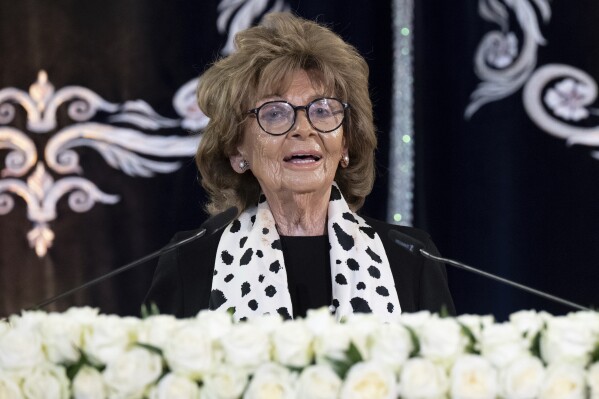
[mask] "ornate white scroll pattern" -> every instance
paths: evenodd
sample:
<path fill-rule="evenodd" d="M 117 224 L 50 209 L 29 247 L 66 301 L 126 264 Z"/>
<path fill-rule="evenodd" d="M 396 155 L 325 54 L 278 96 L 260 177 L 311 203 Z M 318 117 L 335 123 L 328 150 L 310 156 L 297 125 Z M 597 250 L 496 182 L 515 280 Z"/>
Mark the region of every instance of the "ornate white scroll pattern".
<path fill-rule="evenodd" d="M 27 234 L 30 246 L 35 249 L 36 253 L 39 257 L 44 257 L 54 238 L 54 234 L 48 223 L 56 218 L 56 205 L 59 199 L 70 192 L 68 203 L 71 209 L 76 212 L 88 212 L 96 202 L 108 204 L 114 204 L 119 201 L 119 196 L 106 194 L 99 190 L 95 184 L 85 178 L 77 177 L 65 177 L 55 182 L 52 177 L 45 169 L 43 163 L 39 162 L 34 171 L 27 179 L 27 183 L 17 179 L 8 179 L 0 180 L 0 215 L 10 212 L 14 205 L 14 201 L 8 193 L 12 193 L 22 198 L 27 204 L 28 217 L 33 223 L 33 227 Z"/>
<path fill-rule="evenodd" d="M 111 167 L 121 170 L 129 176 L 151 177 L 156 173 L 171 173 L 180 168 L 180 162 L 155 161 L 141 156 L 139 154 L 150 155 L 158 157 L 177 157 L 193 155 L 198 143 L 198 137 L 194 136 L 183 137 L 177 136 L 149 136 L 136 130 L 89 122 L 74 125 L 61 130 L 51 138 L 45 148 L 45 158 L 49 167 L 62 174 L 71 173 L 81 173 L 82 169 L 79 163 L 79 158 L 73 148 L 85 146 L 96 150 Z"/>
<path fill-rule="evenodd" d="M 44 149 L 43 161 L 38 160 L 38 152 L 32 139 L 24 132 L 9 126 L 0 126 L 0 150 L 7 149 L 4 168 L 0 172 L 1 177 L 12 177 L 0 180 L 0 216 L 9 213 L 14 207 L 14 197 L 20 197 L 26 203 L 28 219 L 34 224 L 28 235 L 29 244 L 40 258 L 46 254 L 54 239 L 54 234 L 48 223 L 57 218 L 56 205 L 59 199 L 68 194 L 69 208 L 76 212 L 88 212 L 95 203 L 114 204 L 119 201 L 119 196 L 104 193 L 93 183 L 84 177 L 68 176 L 55 180 L 46 168 L 60 175 L 83 174 L 76 149 L 83 147 L 94 149 L 101 155 L 108 165 L 133 177 L 150 177 L 157 173 L 171 173 L 180 168 L 180 162 L 159 159 L 192 156 L 195 152 L 200 139 L 200 135 L 186 136 L 163 136 L 146 134 L 137 129 L 156 130 L 183 126 L 184 119 L 172 119 L 163 117 L 154 111 L 150 105 L 140 100 L 116 104 L 108 102 L 89 89 L 78 86 L 69 86 L 56 91 L 44 71 L 39 71 L 37 82 L 30 86 L 29 92 L 10 87 L 0 90 L 0 125 L 6 125 L 13 122 L 18 105 L 25 110 L 27 117 L 27 130 L 37 134 L 46 134 L 57 127 L 56 116 L 57 109 L 64 104 L 73 123 L 61 129 L 50 137 Z M 89 121 L 103 111 L 107 123 Z M 111 123 L 128 124 L 135 128 L 115 126 Z M 35 170 L 24 180 L 18 178 L 28 175 L 35 165 Z"/>
<path fill-rule="evenodd" d="M 218 6 L 219 16 L 217 20 L 217 29 L 221 34 L 228 32 L 227 42 L 221 51 L 222 54 L 226 55 L 234 52 L 234 37 L 236 33 L 250 27 L 255 21 L 258 16 L 273 12 L 289 10 L 289 6 L 282 0 L 277 0 L 268 8 L 270 0 L 221 0 Z"/>
<path fill-rule="evenodd" d="M 546 24 L 552 15 L 548 0 L 479 0 L 479 13 L 482 18 L 498 25 L 502 29 L 489 32 L 483 37 L 478 47 L 474 60 L 475 72 L 482 81 L 471 95 L 471 100 L 465 111 L 465 115 L 468 119 L 484 104 L 502 99 L 512 94 L 522 87 L 536 67 L 538 46 L 545 44 L 545 40 L 540 30 L 537 12 Z M 518 35 L 510 29 L 510 16 L 513 12 L 519 25 L 519 29 L 522 33 L 522 44 L 519 48 Z"/>
<path fill-rule="evenodd" d="M 538 46 L 546 44 L 540 31 L 533 3 L 546 23 L 552 14 L 547 0 L 479 0 L 479 12 L 482 17 L 501 26 L 501 32 L 489 32 L 482 40 L 475 57 L 475 71 L 483 81 L 472 94 L 471 101 L 465 112 L 466 117 L 471 117 L 483 104 L 503 98 L 511 94 L 523 86 L 523 102 L 525 110 L 533 122 L 541 129 L 552 135 L 566 140 L 567 145 L 579 144 L 588 146 L 599 147 L 599 124 L 590 122 L 589 118 L 599 115 L 599 110 L 590 107 L 597 100 L 597 82 L 587 73 L 572 66 L 561 64 L 549 64 L 536 68 L 536 53 Z M 524 43 L 519 53 L 516 35 L 509 31 L 509 10 L 515 13 L 524 37 Z M 594 158 L 599 159 L 599 150 L 590 152 Z"/>
<path fill-rule="evenodd" d="M 35 163 L 37 159 L 37 154 L 35 146 L 32 140 L 19 130 L 11 127 L 0 127 L 0 150 L 5 149 L 9 149 L 5 162 L 5 168 L 0 171 L 0 177 L 11 176 L 23 176 Z"/>
<path fill-rule="evenodd" d="M 594 79 L 585 72 L 568 65 L 556 64 L 549 64 L 537 69 L 524 87 L 523 100 L 526 111 L 535 124 L 550 134 L 566 140 L 567 145 L 576 144 L 599 147 L 599 124 L 590 127 L 581 124 L 592 116 L 599 115 L 599 110 L 590 107 L 597 98 L 597 84 Z M 599 160 L 599 151 L 592 151 L 591 155 Z"/>

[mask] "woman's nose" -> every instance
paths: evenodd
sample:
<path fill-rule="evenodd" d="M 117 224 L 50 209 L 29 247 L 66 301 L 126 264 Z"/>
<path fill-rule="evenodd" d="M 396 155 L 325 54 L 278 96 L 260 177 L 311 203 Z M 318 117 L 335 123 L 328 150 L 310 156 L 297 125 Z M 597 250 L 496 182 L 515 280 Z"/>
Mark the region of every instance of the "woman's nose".
<path fill-rule="evenodd" d="M 315 130 L 310 123 L 307 117 L 306 110 L 297 110 L 295 121 L 295 123 L 291 131 L 292 136 L 303 136 L 307 137 L 313 134 L 316 134 Z"/>

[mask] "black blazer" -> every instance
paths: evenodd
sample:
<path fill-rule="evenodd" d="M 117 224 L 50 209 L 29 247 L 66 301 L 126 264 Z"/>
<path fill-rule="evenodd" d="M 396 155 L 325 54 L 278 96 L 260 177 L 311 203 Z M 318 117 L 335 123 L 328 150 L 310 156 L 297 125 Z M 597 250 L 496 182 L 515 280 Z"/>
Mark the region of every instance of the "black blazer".
<path fill-rule="evenodd" d="M 161 313 L 173 314 L 178 317 L 193 317 L 202 309 L 207 309 L 212 283 L 212 279 L 217 250 L 222 231 L 211 236 L 205 237 L 183 246 L 162 256 L 155 271 L 151 287 L 145 299 L 146 304 L 156 303 Z M 448 288 L 446 271 L 444 266 L 419 256 L 413 255 L 393 243 L 388 237 L 388 231 L 394 228 L 423 242 L 427 251 L 438 255 L 438 251 L 427 232 L 413 228 L 388 224 L 377 220 L 365 217 L 366 222 L 376 230 L 384 246 L 392 271 L 402 312 L 412 312 L 423 310 L 438 312 L 444 307 L 451 316 L 455 314 L 454 304 Z M 171 242 L 184 239 L 196 233 L 198 230 L 177 233 Z"/>

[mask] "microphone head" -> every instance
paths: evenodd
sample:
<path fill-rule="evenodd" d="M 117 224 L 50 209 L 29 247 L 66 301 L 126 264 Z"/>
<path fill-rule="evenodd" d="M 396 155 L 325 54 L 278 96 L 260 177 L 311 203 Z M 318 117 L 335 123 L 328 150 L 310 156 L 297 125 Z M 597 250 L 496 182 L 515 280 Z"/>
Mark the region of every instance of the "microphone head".
<path fill-rule="evenodd" d="M 220 230 L 226 226 L 237 216 L 238 212 L 238 207 L 233 206 L 220 213 L 213 216 L 204 221 L 200 227 L 200 230 L 205 230 L 205 235 L 210 235 Z"/>
<path fill-rule="evenodd" d="M 414 255 L 421 255 L 420 251 L 424 249 L 425 245 L 420 241 L 408 235 L 397 230 L 391 229 L 388 233 L 388 237 L 397 245 Z"/>

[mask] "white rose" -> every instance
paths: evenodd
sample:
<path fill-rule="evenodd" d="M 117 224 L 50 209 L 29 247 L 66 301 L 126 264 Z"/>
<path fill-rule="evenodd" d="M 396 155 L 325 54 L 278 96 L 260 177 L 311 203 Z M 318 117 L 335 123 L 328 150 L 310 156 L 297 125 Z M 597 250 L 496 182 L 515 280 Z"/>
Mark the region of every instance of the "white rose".
<path fill-rule="evenodd" d="M 127 350 L 135 340 L 135 328 L 137 323 L 133 322 L 130 318 L 122 319 L 115 315 L 99 315 L 84 329 L 83 338 L 83 349 L 86 354 L 92 357 L 92 360 L 103 364 L 107 364 L 113 361 Z"/>
<path fill-rule="evenodd" d="M 212 370 L 204 377 L 201 395 L 202 399 L 236 399 L 240 397 L 244 391 L 248 381 L 248 374 L 244 370 L 227 365 L 222 365 Z"/>
<path fill-rule="evenodd" d="M 335 319 L 331 314 L 330 310 L 326 306 L 318 309 L 311 309 L 307 311 L 307 315 L 304 320 L 306 325 L 315 336 L 325 334 L 332 325 L 336 325 L 337 323 Z"/>
<path fill-rule="evenodd" d="M 402 313 L 400 319 L 400 323 L 415 330 L 419 329 L 423 325 L 434 316 L 428 311 L 418 311 L 420 312 L 408 313 Z"/>
<path fill-rule="evenodd" d="M 448 365 L 463 352 L 467 341 L 466 337 L 462 334 L 460 325 L 454 319 L 448 318 L 431 318 L 420 327 L 417 332 L 420 343 L 420 355 L 443 364 Z"/>
<path fill-rule="evenodd" d="M 260 366 L 255 373 L 243 396 L 244 399 L 290 399 L 295 398 L 295 394 L 293 377 L 288 369 L 274 363 L 267 363 Z"/>
<path fill-rule="evenodd" d="M 45 361 L 42 346 L 41 338 L 38 333 L 24 327 L 22 328 L 12 328 L 0 336 L 0 369 L 11 370 L 28 369 L 40 364 Z"/>
<path fill-rule="evenodd" d="M 599 315 L 597 311 L 577 311 L 567 315 L 567 318 L 580 321 L 586 324 L 595 334 L 599 333 Z"/>
<path fill-rule="evenodd" d="M 333 399 L 337 398 L 339 393 L 342 382 L 338 375 L 329 367 L 322 365 L 314 365 L 305 368 L 302 372 L 298 380 L 297 391 L 297 398 L 306 399 Z"/>
<path fill-rule="evenodd" d="M 172 332 L 172 335 L 164 347 L 163 354 L 168 364 L 173 371 L 184 375 L 193 379 L 199 379 L 209 370 L 213 367 L 214 361 L 211 340 L 203 333 L 202 326 L 196 321 L 191 319 Z"/>
<path fill-rule="evenodd" d="M 10 325 L 16 328 L 28 329 L 30 330 L 37 331 L 40 322 L 45 319 L 48 315 L 45 311 L 37 310 L 31 311 L 24 311 L 19 315 L 11 315 L 9 318 Z"/>
<path fill-rule="evenodd" d="M 314 349 L 317 363 L 328 363 L 328 359 L 334 359 L 341 360 L 345 359 L 345 354 L 349 347 L 351 342 L 351 334 L 347 325 L 345 324 L 334 324 L 329 326 L 328 331 L 314 337 Z"/>
<path fill-rule="evenodd" d="M 25 374 L 22 388 L 24 395 L 27 399 L 67 399 L 69 396 L 69 381 L 64 368 L 48 363 L 34 367 Z"/>
<path fill-rule="evenodd" d="M 137 338 L 138 342 L 150 345 L 159 348 L 163 348 L 170 339 L 174 329 L 182 322 L 170 315 L 155 315 L 142 320 L 137 329 Z"/>
<path fill-rule="evenodd" d="M 481 338 L 482 332 L 486 327 L 493 325 L 494 321 L 493 316 L 487 315 L 482 316 L 478 315 L 465 314 L 457 317 L 457 321 L 469 329 L 472 333 L 476 341 L 479 342 Z"/>
<path fill-rule="evenodd" d="M 99 309 L 95 308 L 87 307 L 71 307 L 66 312 L 62 313 L 67 317 L 76 322 L 83 325 L 88 325 L 92 323 L 97 317 L 99 313 Z"/>
<path fill-rule="evenodd" d="M 270 360 L 270 342 L 267 334 L 262 330 L 249 323 L 241 323 L 234 326 L 228 333 L 221 337 L 220 342 L 227 362 L 232 365 L 252 370 L 261 364 Z"/>
<path fill-rule="evenodd" d="M 410 355 L 414 348 L 410 334 L 404 326 L 396 323 L 382 324 L 372 335 L 370 345 L 370 358 L 380 362 L 390 367 L 397 372 Z"/>
<path fill-rule="evenodd" d="M 595 343 L 595 337 L 592 331 L 583 321 L 565 317 L 555 317 L 547 322 L 547 328 L 543 333 L 541 337 L 541 353 L 544 360 L 549 364 L 553 364 L 559 362 L 567 362 L 582 366 L 586 365 Z"/>
<path fill-rule="evenodd" d="M 402 398 L 409 399 L 430 399 L 445 398 L 448 388 L 448 378 L 443 367 L 432 362 L 431 360 L 423 358 L 410 358 L 403 366 L 400 377 L 399 392 Z"/>
<path fill-rule="evenodd" d="M 233 325 L 232 316 L 225 312 L 217 312 L 208 310 L 204 310 L 199 312 L 195 319 L 203 326 L 204 333 L 212 340 L 215 340 L 230 331 Z"/>
<path fill-rule="evenodd" d="M 40 322 L 39 329 L 48 360 L 53 363 L 76 363 L 80 356 L 78 348 L 82 347 L 82 325 L 65 315 L 54 313 L 47 315 L 49 316 Z"/>
<path fill-rule="evenodd" d="M 158 379 L 162 372 L 162 360 L 160 356 L 145 349 L 136 347 L 118 356 L 113 362 L 109 363 L 103 373 L 104 380 L 110 392 L 117 396 L 134 397 L 140 397 L 144 395 L 148 387 Z"/>
<path fill-rule="evenodd" d="M 6 332 L 11 328 L 8 322 L 4 320 L 0 320 L 0 336 L 2 335 Z"/>
<path fill-rule="evenodd" d="M 533 310 L 523 310 L 510 314 L 509 319 L 510 323 L 514 325 L 529 341 L 533 339 L 536 335 L 543 327 L 544 323 L 546 319 L 543 315 Z"/>
<path fill-rule="evenodd" d="M 538 358 L 528 355 L 515 360 L 500 372 L 500 388 L 503 397 L 514 399 L 532 399 L 537 397 L 544 379 L 545 370 L 543 364 Z"/>
<path fill-rule="evenodd" d="M 274 358 L 280 363 L 287 366 L 298 367 L 306 367 L 312 360 L 313 356 L 312 339 L 312 335 L 310 331 L 301 319 L 296 321 L 289 321 L 279 326 L 272 334 L 272 339 L 274 350 Z"/>
<path fill-rule="evenodd" d="M 384 323 L 380 321 L 379 317 L 372 314 L 359 313 L 357 314 L 351 314 L 347 316 L 346 326 L 349 330 L 352 342 L 358 349 L 365 360 L 370 358 L 369 350 L 371 337 Z"/>
<path fill-rule="evenodd" d="M 284 322 L 283 318 L 278 314 L 266 314 L 258 317 L 254 318 L 247 323 L 251 325 L 269 335 L 282 325 Z"/>
<path fill-rule="evenodd" d="M 541 399 L 583 399 L 585 396 L 585 377 L 584 372 L 581 367 L 576 366 L 572 364 L 556 364 L 548 368 L 538 398 Z"/>
<path fill-rule="evenodd" d="M 93 367 L 82 367 L 78 372 L 72 382 L 73 399 L 104 399 L 107 395 L 106 387 L 101 373 Z"/>
<path fill-rule="evenodd" d="M 494 399 L 497 395 L 498 389 L 497 372 L 488 360 L 480 356 L 474 355 L 463 355 L 457 359 L 452 368 L 451 373 L 451 385 L 450 390 L 451 394 L 451 398 L 456 399 L 464 398 L 473 399 Z"/>
<path fill-rule="evenodd" d="M 354 364 L 348 373 L 341 389 L 341 397 L 345 399 L 395 399 L 398 391 L 395 374 L 389 369 L 380 363 L 372 361 L 362 362 Z"/>
<path fill-rule="evenodd" d="M 586 379 L 587 379 L 587 383 L 590 389 L 590 394 L 592 399 L 599 399 L 599 362 L 596 362 L 588 368 Z"/>
<path fill-rule="evenodd" d="M 19 379 L 15 374 L 11 373 L 2 372 L 0 375 L 0 398 L 15 399 L 20 399 L 24 398 L 20 388 Z"/>
<path fill-rule="evenodd" d="M 200 399 L 200 389 L 197 383 L 185 377 L 171 373 L 169 373 L 160 380 L 157 386 L 153 387 L 149 396 L 150 399 L 169 399 L 173 398 L 182 399 Z"/>
<path fill-rule="evenodd" d="M 506 366 L 515 359 L 528 353 L 528 342 L 522 336 L 521 332 L 513 325 L 509 323 L 502 323 L 488 326 L 482 333 L 481 340 L 481 354 L 490 361 L 495 366 L 501 368 Z"/>

